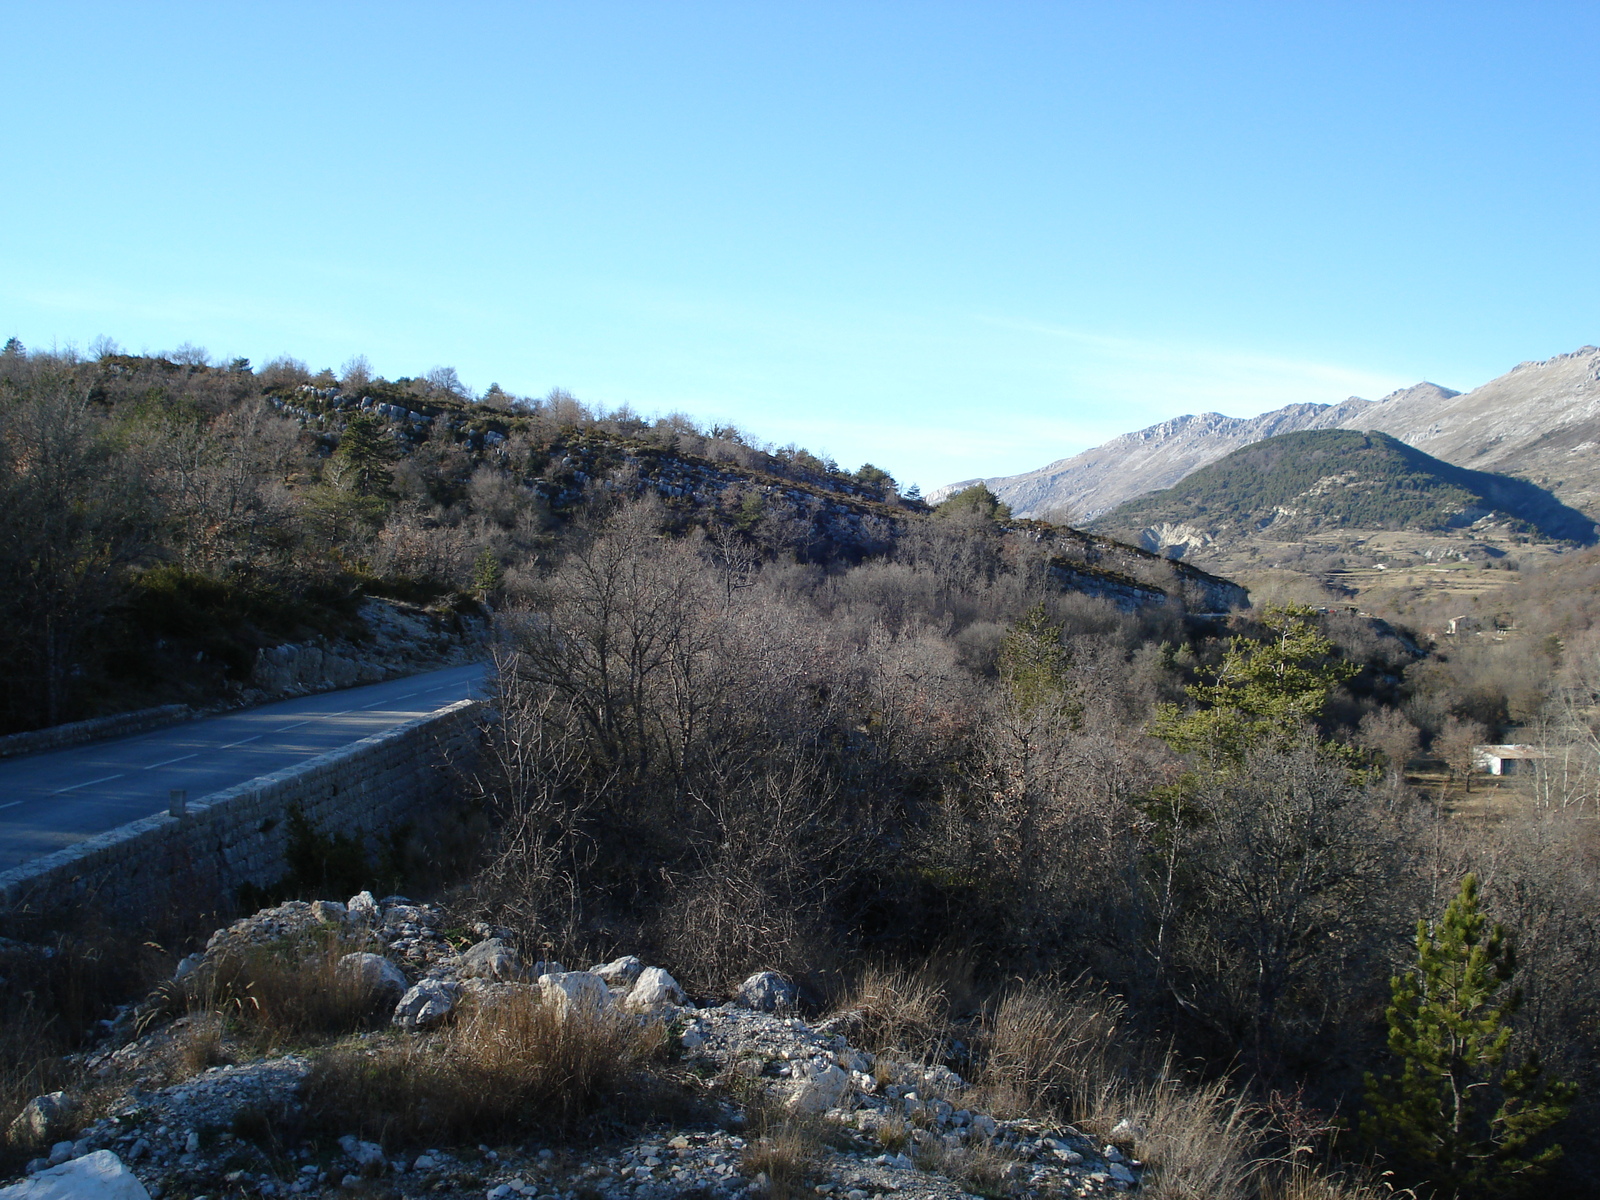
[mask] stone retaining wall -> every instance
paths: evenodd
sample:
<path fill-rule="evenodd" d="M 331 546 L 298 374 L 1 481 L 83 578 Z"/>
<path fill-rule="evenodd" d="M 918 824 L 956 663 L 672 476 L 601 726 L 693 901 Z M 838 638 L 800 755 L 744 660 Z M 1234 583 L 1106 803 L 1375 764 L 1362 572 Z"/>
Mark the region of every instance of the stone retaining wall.
<path fill-rule="evenodd" d="M 53 750 L 113 737 L 127 736 L 173 725 L 193 718 L 196 714 L 187 705 L 173 704 L 0 737 L 0 758 Z"/>
<path fill-rule="evenodd" d="M 44 915 L 87 906 L 135 919 L 228 906 L 242 885 L 268 886 L 285 875 L 289 809 L 297 805 L 318 833 L 357 835 L 367 842 L 455 791 L 455 769 L 470 764 L 477 746 L 476 721 L 480 702 L 464 700 L 402 725 L 289 768 L 189 802 L 186 816 L 156 815 L 112 830 L 0 874 L 0 913 Z"/>

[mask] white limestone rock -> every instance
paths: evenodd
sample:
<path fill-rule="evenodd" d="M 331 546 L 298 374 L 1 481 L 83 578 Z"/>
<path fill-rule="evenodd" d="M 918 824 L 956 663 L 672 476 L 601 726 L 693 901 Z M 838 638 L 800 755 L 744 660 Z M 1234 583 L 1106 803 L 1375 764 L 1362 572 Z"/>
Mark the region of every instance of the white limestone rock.
<path fill-rule="evenodd" d="M 149 1193 L 138 1179 L 111 1150 L 99 1150 L 42 1171 L 19 1183 L 0 1189 L 0 1200 L 150 1200 Z"/>
<path fill-rule="evenodd" d="M 599 976 L 609 987 L 626 990 L 631 988 L 645 969 L 643 962 L 634 955 L 626 955 L 618 958 L 609 963 L 597 965 L 590 968 L 590 972 Z"/>
<path fill-rule="evenodd" d="M 541 975 L 538 982 L 543 1002 L 553 1006 L 563 1018 L 575 1015 L 592 1016 L 603 1012 L 611 1003 L 610 993 L 604 981 L 595 973 L 579 971 Z"/>
<path fill-rule="evenodd" d="M 669 973 L 660 967 L 650 967 L 643 970 L 622 1002 L 622 1006 L 629 1011 L 639 1013 L 654 1013 L 670 1007 L 686 1005 L 689 999 Z"/>
<path fill-rule="evenodd" d="M 797 990 L 793 984 L 773 971 L 762 971 L 749 976 L 737 989 L 733 998 L 735 1003 L 755 1011 L 772 1012 L 792 1010 L 797 1000 Z"/>
<path fill-rule="evenodd" d="M 355 980 L 371 995 L 374 1006 L 396 1004 L 409 988 L 406 978 L 397 966 L 382 956 L 367 952 L 356 952 L 342 956 L 335 965 L 335 973 L 340 980 Z"/>
<path fill-rule="evenodd" d="M 437 979 L 424 979 L 406 991 L 396 1005 L 392 1019 L 393 1024 L 405 1030 L 416 1031 L 432 1028 L 443 1022 L 454 1010 L 460 995 L 460 985 L 452 981 Z"/>

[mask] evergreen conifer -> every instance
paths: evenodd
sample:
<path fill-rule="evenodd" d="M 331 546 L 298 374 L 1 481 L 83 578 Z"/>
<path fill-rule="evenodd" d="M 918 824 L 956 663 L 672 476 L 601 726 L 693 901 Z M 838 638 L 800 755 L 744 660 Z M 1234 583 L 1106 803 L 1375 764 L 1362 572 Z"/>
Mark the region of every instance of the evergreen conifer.
<path fill-rule="evenodd" d="M 347 423 L 334 458 L 334 477 L 338 487 L 364 497 L 391 498 L 394 476 L 388 465 L 396 458 L 395 448 L 381 421 L 365 414 L 352 417 Z"/>
<path fill-rule="evenodd" d="M 1400 1068 L 1398 1075 L 1366 1076 L 1367 1111 L 1362 1114 L 1362 1130 L 1396 1170 L 1440 1198 L 1517 1196 L 1562 1153 L 1558 1145 L 1535 1146 L 1543 1134 L 1566 1117 L 1577 1090 L 1570 1084 L 1545 1080 L 1535 1052 L 1520 1063 L 1510 1062 L 1511 1020 L 1521 1003 L 1521 991 L 1510 984 L 1516 967 L 1513 947 L 1501 925 L 1490 925 L 1480 910 L 1477 878 L 1468 873 L 1437 927 L 1418 921 L 1415 967 L 1391 979 L 1392 1002 L 1387 1011 L 1388 1045 Z"/>

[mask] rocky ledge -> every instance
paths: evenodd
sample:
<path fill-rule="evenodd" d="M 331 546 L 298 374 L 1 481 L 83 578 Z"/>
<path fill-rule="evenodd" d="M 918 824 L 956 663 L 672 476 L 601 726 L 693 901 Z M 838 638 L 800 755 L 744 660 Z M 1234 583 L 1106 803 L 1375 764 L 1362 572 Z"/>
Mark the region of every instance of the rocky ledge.
<path fill-rule="evenodd" d="M 173 987 L 198 978 L 231 955 L 317 930 L 356 931 L 370 948 L 341 956 L 336 973 L 361 980 L 392 1009 L 388 1029 L 359 1033 L 356 1040 L 423 1038 L 452 1020 L 459 1007 L 519 992 L 569 1018 L 664 1022 L 674 1070 L 705 1092 L 696 1122 L 609 1137 L 601 1120 L 586 1137 L 550 1142 L 389 1147 L 296 1122 L 315 1051 L 277 1052 L 199 1070 L 187 1079 L 163 1083 L 162 1067 L 203 1012 L 166 1018 L 172 991 L 133 1007 L 109 1025 L 105 1045 L 82 1058 L 86 1096 L 58 1092 L 36 1098 L 11 1122 L 10 1139 L 52 1145 L 0 1199 L 217 1200 L 226 1197 L 482 1196 L 486 1200 L 760 1196 L 782 1192 L 854 1200 L 872 1197 L 1093 1196 L 1138 1190 L 1144 1165 L 1130 1156 L 1143 1131 L 1124 1120 L 1103 1144 L 1070 1126 L 984 1113 L 978 1093 L 947 1066 L 873 1054 L 850 1043 L 854 1013 L 807 1021 L 796 1013 L 794 986 L 771 971 L 752 975 L 726 1000 L 691 1001 L 668 972 L 629 956 L 574 972 L 555 962 L 524 963 L 505 931 L 478 924 L 468 945 L 436 906 L 362 893 L 347 902 L 291 902 L 258 913 L 214 934 L 205 951 L 179 963 Z M 774 1182 L 762 1153 L 773 1117 L 806 1123 L 814 1138 L 799 1181 Z"/>

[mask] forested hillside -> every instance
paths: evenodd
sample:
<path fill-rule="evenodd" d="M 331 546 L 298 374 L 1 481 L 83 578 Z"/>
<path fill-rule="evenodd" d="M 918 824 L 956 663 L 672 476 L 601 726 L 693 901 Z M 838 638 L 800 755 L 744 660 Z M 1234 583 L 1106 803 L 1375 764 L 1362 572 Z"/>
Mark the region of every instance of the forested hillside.
<path fill-rule="evenodd" d="M 244 360 L 215 365 L 194 349 L 163 356 L 29 354 L 14 342 L 0 358 L 0 490 L 8 516 L 0 558 L 6 620 L 0 626 L 0 731 L 23 729 L 149 703 L 223 701 L 249 680 L 260 651 L 281 642 L 336 637 L 359 644 L 369 633 L 359 614 L 363 597 L 382 596 L 427 607 L 441 629 L 527 582 L 577 514 L 598 497 L 655 493 L 678 534 L 698 527 L 731 562 L 789 560 L 828 570 L 914 552 L 903 535 L 929 512 L 872 464 L 851 473 L 795 447 L 764 447 L 733 427 L 701 430 L 679 415 L 646 421 L 626 409 L 597 413 L 562 392 L 527 400 L 494 388 L 470 398 L 448 369 L 418 379 L 377 380 L 357 361 L 337 376 L 282 359 L 255 372 Z M 1062 588 L 1117 595 L 1123 603 L 1186 602 L 1186 588 L 1203 608 L 1227 607 L 1243 597 L 1200 571 L 1173 568 L 1135 549 L 1036 525 L 1013 535 L 1012 556 L 1054 561 Z"/>

